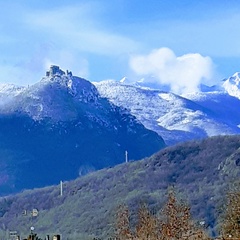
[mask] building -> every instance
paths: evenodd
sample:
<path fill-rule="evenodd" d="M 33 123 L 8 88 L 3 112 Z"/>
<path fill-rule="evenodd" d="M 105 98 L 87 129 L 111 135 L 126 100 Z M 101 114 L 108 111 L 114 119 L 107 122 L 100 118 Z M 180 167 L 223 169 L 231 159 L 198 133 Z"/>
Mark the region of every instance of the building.
<path fill-rule="evenodd" d="M 46 72 L 46 76 L 49 77 L 51 77 L 55 75 L 61 75 L 59 76 L 64 75 L 65 75 L 65 72 L 58 67 L 60 66 L 52 65 L 50 66 L 50 70 Z"/>

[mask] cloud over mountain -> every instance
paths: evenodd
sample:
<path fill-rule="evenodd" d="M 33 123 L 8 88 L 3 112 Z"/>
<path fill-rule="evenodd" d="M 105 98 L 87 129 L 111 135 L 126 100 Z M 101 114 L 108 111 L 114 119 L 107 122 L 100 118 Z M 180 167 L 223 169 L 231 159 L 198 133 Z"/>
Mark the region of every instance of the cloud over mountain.
<path fill-rule="evenodd" d="M 186 92 L 190 92 L 198 90 L 198 87 L 201 82 L 205 82 L 211 80 L 213 75 L 214 70 L 214 66 L 212 61 L 210 57 L 205 57 L 197 53 L 193 53 L 185 54 L 181 56 L 176 56 L 172 50 L 168 48 L 162 48 L 154 50 L 147 55 L 136 55 L 131 57 L 129 63 L 132 70 L 139 75 L 153 75 L 156 77 L 150 79 L 156 79 L 159 84 L 166 84 L 170 85 L 172 91 L 179 94 Z"/>

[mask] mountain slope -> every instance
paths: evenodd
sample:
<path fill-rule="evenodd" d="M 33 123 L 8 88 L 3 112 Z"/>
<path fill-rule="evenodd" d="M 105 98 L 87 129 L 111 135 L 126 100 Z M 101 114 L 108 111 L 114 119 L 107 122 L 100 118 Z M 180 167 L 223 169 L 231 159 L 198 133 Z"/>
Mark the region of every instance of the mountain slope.
<path fill-rule="evenodd" d="M 156 213 L 164 202 L 168 186 L 175 186 L 179 197 L 189 202 L 194 219 L 200 221 L 205 221 L 209 231 L 216 231 L 216 218 L 219 213 L 219 208 L 223 202 L 223 198 L 228 183 L 240 177 L 240 136 L 221 136 L 193 142 L 184 143 L 164 149 L 150 157 L 143 160 L 121 164 L 115 167 L 101 170 L 69 182 L 65 182 L 63 186 L 63 196 L 60 196 L 60 187 L 56 186 L 28 191 L 12 196 L 1 198 L 0 203 L 1 209 L 0 226 L 27 234 L 31 223 L 40 234 L 60 232 L 65 239 L 72 236 L 79 239 L 84 234 L 92 237 L 85 239 L 92 239 L 94 235 L 105 238 L 110 237 L 114 230 L 114 214 L 118 205 L 122 203 L 128 204 L 131 210 L 135 210 L 141 202 L 146 202 Z M 39 216 L 34 218 L 29 223 L 30 211 L 36 207 L 39 211 Z M 27 216 L 21 214 L 23 210 L 27 210 Z"/>
<path fill-rule="evenodd" d="M 200 102 L 195 100 L 194 96 L 198 96 L 198 94 L 187 95 L 182 97 L 172 93 L 155 90 L 134 85 L 129 85 L 123 82 L 119 82 L 111 80 L 94 83 L 100 94 L 108 99 L 116 105 L 127 108 L 139 121 L 143 123 L 145 127 L 157 132 L 161 136 L 162 136 L 166 143 L 171 145 L 180 142 L 192 139 L 197 139 L 209 136 L 224 134 L 233 134 L 240 133 L 240 129 L 236 126 L 240 123 L 240 114 L 235 114 L 228 118 L 226 122 L 225 106 L 236 109 L 240 105 L 240 101 L 222 92 L 210 92 L 204 93 L 206 97 L 216 96 L 216 104 L 209 106 L 209 101 L 203 97 Z M 217 104 L 225 96 L 225 105 Z"/>
<path fill-rule="evenodd" d="M 240 107 L 240 103 L 239 99 L 233 96 L 232 96 L 225 92 L 221 92 L 215 91 L 216 92 L 212 92 L 193 94 L 189 94 L 185 95 L 185 97 L 206 108 L 210 111 L 211 111 L 211 115 L 218 121 L 224 122 L 227 125 L 237 133 L 238 131 L 238 126 L 240 123 L 240 113 L 238 110 Z"/>
<path fill-rule="evenodd" d="M 0 180 L 0 189 L 2 194 L 29 188 L 44 186 L 56 183 L 62 180 L 73 179 L 88 172 L 117 164 L 125 161 L 125 151 L 129 151 L 129 158 L 137 160 L 150 155 L 164 147 L 165 143 L 156 133 L 146 129 L 125 109 L 116 106 L 100 96 L 96 88 L 89 81 L 58 71 L 44 78 L 40 82 L 26 88 L 6 87 L 0 91 L 0 99 L 5 99 L 4 104 L 0 105 Z"/>

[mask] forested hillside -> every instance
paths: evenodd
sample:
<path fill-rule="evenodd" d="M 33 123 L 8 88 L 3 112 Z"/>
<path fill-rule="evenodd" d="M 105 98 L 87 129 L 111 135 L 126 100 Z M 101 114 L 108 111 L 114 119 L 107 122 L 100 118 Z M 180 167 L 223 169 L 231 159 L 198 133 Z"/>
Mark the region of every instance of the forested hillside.
<path fill-rule="evenodd" d="M 53 186 L 40 189 L 28 190 L 16 195 L 5 197 L 0 200 L 1 213 L 0 224 L 2 232 L 9 230 L 15 230 L 25 234 L 29 233 L 29 228 L 32 224 L 38 233 L 42 234 L 59 232 L 69 239 L 91 239 L 95 236 L 105 238 L 114 234 L 116 209 L 121 204 L 126 204 L 133 216 L 130 218 L 134 219 L 134 213 L 141 203 L 147 203 L 150 209 L 156 212 L 164 205 L 169 187 L 174 187 L 178 197 L 190 205 L 193 218 L 197 221 L 204 221 L 210 234 L 218 234 L 217 218 L 223 202 L 223 198 L 228 186 L 240 176 L 240 136 L 220 136 L 198 141 L 188 142 L 164 149 L 150 157 L 140 161 L 124 163 L 115 167 L 101 170 L 87 175 L 70 182 L 63 182 L 63 196 L 60 196 L 60 186 Z M 31 217 L 30 211 L 35 208 L 39 211 L 38 217 Z M 21 214 L 25 209 L 28 214 Z"/>

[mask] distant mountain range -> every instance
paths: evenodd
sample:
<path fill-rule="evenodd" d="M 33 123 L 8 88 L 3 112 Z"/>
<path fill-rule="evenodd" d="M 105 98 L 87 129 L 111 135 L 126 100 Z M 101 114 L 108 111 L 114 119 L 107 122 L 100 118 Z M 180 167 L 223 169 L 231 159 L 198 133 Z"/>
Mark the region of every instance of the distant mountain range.
<path fill-rule="evenodd" d="M 142 81 L 132 83 L 129 79 L 124 78 L 120 81 L 111 80 L 94 83 L 101 96 L 105 97 L 116 105 L 129 109 L 132 115 L 136 117 L 145 127 L 158 133 L 164 139 L 166 143 L 171 145 L 188 140 L 197 139 L 216 135 L 235 134 L 240 134 L 240 124 L 240 98 L 240 74 L 236 73 L 230 78 L 223 80 L 222 84 L 218 86 L 214 86 L 210 87 L 202 85 L 200 86 L 201 92 L 191 93 L 180 96 L 167 91 L 168 90 L 166 86 L 161 87 L 153 85 L 147 85 Z"/>
<path fill-rule="evenodd" d="M 58 66 L 52 66 L 40 82 L 28 87 L 20 87 L 12 85 L 1 85 L 0 90 L 0 191 L 1 195 L 22 190 L 23 189 L 45 186 L 55 184 L 61 180 L 73 179 L 94 170 L 112 166 L 126 161 L 125 151 L 128 151 L 128 158 L 136 160 L 151 155 L 165 146 L 163 139 L 156 133 L 147 129 L 133 116 L 125 108 L 116 106 L 100 95 L 94 85 L 84 79 L 73 76 L 71 72 L 64 73 Z"/>

